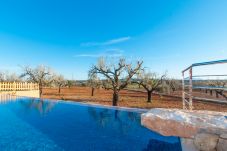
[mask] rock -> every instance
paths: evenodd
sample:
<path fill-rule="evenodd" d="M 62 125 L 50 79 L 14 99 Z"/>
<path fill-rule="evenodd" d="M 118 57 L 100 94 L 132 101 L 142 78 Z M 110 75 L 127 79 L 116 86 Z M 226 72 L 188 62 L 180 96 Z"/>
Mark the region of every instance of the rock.
<path fill-rule="evenodd" d="M 225 113 L 209 111 L 191 111 L 176 109 L 165 109 L 155 108 L 157 109 L 152 109 L 150 110 L 146 113 L 142 114 L 142 118 L 141 122 L 144 126 L 165 136 L 178 136 L 184 138 L 194 138 L 198 133 L 202 133 L 215 134 L 220 135 L 224 133 L 227 133 L 227 120 L 225 117 L 227 114 Z"/>
<path fill-rule="evenodd" d="M 198 150 L 203 151 L 215 151 L 216 149 L 216 148 L 218 141 L 219 136 L 211 134 L 201 133 L 202 134 L 198 134 L 196 135 L 194 140 L 194 144 Z"/>
<path fill-rule="evenodd" d="M 200 151 L 195 147 L 193 139 L 181 138 L 181 143 L 182 151 Z"/>
<path fill-rule="evenodd" d="M 217 151 L 227 151 L 227 140 L 223 139 L 219 139 L 219 141 L 217 147 Z"/>
<path fill-rule="evenodd" d="M 187 125 L 183 123 L 180 123 L 176 121 L 172 120 L 164 119 L 157 117 L 149 117 L 149 119 L 144 117 L 142 119 L 142 125 L 165 136 L 179 136 L 185 138 L 189 138 L 195 135 L 198 131 L 198 130 L 195 126 Z"/>
<path fill-rule="evenodd" d="M 225 139 L 227 139 L 227 133 L 223 134 L 222 135 L 221 133 L 220 138 Z"/>
<path fill-rule="evenodd" d="M 222 134 L 219 139 L 219 141 L 217 147 L 217 151 L 227 151 L 227 134 Z"/>

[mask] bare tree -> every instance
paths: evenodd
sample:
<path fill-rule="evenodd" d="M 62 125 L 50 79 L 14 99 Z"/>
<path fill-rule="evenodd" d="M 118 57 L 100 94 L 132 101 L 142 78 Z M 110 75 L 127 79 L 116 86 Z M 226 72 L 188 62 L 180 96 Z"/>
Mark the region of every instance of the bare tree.
<path fill-rule="evenodd" d="M 223 97 L 227 100 L 227 95 L 223 92 L 226 92 L 224 90 L 225 86 L 226 88 L 227 82 L 226 80 L 212 80 L 214 81 L 209 81 L 209 86 L 211 86 L 215 88 L 215 87 L 217 88 L 213 90 L 216 92 L 216 98 L 220 97 L 219 96 L 219 95 Z M 210 89 L 210 93 L 212 96 L 212 89 Z"/>
<path fill-rule="evenodd" d="M 3 72 L 0 72 L 0 81 L 3 82 L 20 82 L 23 80 L 19 77 L 21 76 L 19 76 L 15 73 L 11 73 L 7 71 Z"/>
<path fill-rule="evenodd" d="M 66 84 L 65 85 L 69 88 L 71 88 L 74 84 L 75 86 L 75 81 L 73 80 L 66 80 Z"/>
<path fill-rule="evenodd" d="M 53 82 L 54 80 L 54 74 L 52 70 L 51 71 L 50 67 L 45 66 L 42 65 L 38 66 L 36 68 L 32 68 L 28 66 L 22 68 L 23 70 L 23 75 L 22 73 L 20 77 L 27 77 L 27 80 L 30 81 L 34 82 L 39 84 L 40 98 L 42 95 L 43 90 L 42 92 L 43 87 Z"/>
<path fill-rule="evenodd" d="M 181 85 L 182 85 L 180 81 L 181 80 L 179 80 L 172 78 L 167 78 L 163 81 L 163 85 L 167 87 L 169 90 L 168 92 L 174 92 L 181 89 Z"/>
<path fill-rule="evenodd" d="M 5 80 L 4 72 L 0 72 L 0 82 L 6 81 Z"/>
<path fill-rule="evenodd" d="M 96 88 L 100 88 L 101 86 L 101 82 L 97 75 L 98 74 L 89 74 L 88 77 L 88 86 L 90 86 L 92 91 L 91 92 L 91 96 L 94 96 L 94 92 Z"/>
<path fill-rule="evenodd" d="M 5 79 L 6 77 L 6 81 L 11 82 L 20 82 L 23 80 L 19 77 L 21 76 L 19 76 L 15 73 L 9 73 L 8 75 L 7 73 Z"/>
<path fill-rule="evenodd" d="M 93 66 L 90 71 L 90 74 L 99 74 L 106 78 L 109 83 L 110 84 L 104 85 L 105 89 L 111 89 L 113 92 L 113 97 L 112 102 L 113 106 L 117 106 L 118 105 L 119 97 L 119 91 L 127 87 L 134 75 L 138 73 L 141 69 L 143 61 L 138 61 L 134 67 L 132 64 L 133 63 L 126 63 L 126 62 L 124 58 L 119 59 L 119 61 L 115 64 L 113 63 L 107 64 L 106 60 L 104 58 L 100 58 L 98 61 L 98 64 Z"/>
<path fill-rule="evenodd" d="M 152 93 L 157 90 L 159 90 L 160 87 L 163 81 L 163 80 L 166 76 L 165 74 L 160 77 L 155 73 L 147 72 L 146 73 L 143 69 L 143 71 L 137 74 L 137 79 L 136 83 L 142 86 L 147 92 L 147 102 L 151 102 L 152 98 Z"/>
<path fill-rule="evenodd" d="M 58 90 L 59 96 L 61 93 L 61 87 L 65 86 L 66 84 L 66 80 L 65 80 L 63 75 L 57 75 L 55 76 L 54 77 L 54 83 L 58 86 Z"/>

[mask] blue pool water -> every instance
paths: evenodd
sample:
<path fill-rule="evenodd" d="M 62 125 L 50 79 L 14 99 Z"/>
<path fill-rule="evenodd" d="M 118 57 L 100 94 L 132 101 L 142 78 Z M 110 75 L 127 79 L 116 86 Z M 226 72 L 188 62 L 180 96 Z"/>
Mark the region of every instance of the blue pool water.
<path fill-rule="evenodd" d="M 174 137 L 164 137 L 141 126 L 140 122 L 141 118 L 140 117 L 141 113 L 134 110 L 117 109 L 98 106 L 87 105 L 78 103 L 58 101 L 43 100 L 27 98 L 20 98 L 18 99 L 5 102 L 0 104 L 0 150 L 13 151 L 27 151 L 31 150 L 44 151 L 105 151 L 181 151 L 181 147 L 178 138 Z"/>

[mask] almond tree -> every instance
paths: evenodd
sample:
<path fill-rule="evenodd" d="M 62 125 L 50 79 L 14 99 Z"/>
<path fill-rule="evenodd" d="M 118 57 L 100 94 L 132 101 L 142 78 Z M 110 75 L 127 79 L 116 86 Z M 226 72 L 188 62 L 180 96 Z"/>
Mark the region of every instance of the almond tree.
<path fill-rule="evenodd" d="M 4 73 L 2 72 L 0 72 L 0 82 L 3 82 L 5 78 L 4 77 Z"/>
<path fill-rule="evenodd" d="M 0 81 L 2 82 L 6 81 L 4 82 L 20 82 L 23 80 L 19 77 L 21 76 L 19 76 L 15 73 L 11 73 L 6 71 L 7 72 L 0 72 Z"/>
<path fill-rule="evenodd" d="M 28 66 L 22 68 L 23 72 L 20 77 L 27 77 L 27 80 L 33 82 L 37 83 L 39 84 L 40 98 L 42 95 L 43 90 L 42 92 L 44 86 L 51 84 L 54 80 L 54 74 L 50 67 L 45 66 L 41 65 L 38 66 L 34 68 L 32 68 Z"/>
<path fill-rule="evenodd" d="M 163 82 L 163 86 L 164 88 L 167 87 L 168 91 L 167 93 L 173 92 L 173 93 L 178 90 L 180 90 L 182 85 L 180 81 L 181 80 L 179 80 L 172 78 L 166 78 Z"/>
<path fill-rule="evenodd" d="M 159 90 L 160 87 L 163 81 L 163 80 L 166 76 L 165 74 L 160 77 L 155 73 L 147 72 L 145 72 L 144 70 L 142 71 L 141 72 L 137 74 L 137 79 L 136 83 L 142 86 L 147 92 L 147 102 L 151 102 L 152 98 L 152 93 L 155 91 Z"/>
<path fill-rule="evenodd" d="M 89 74 L 88 77 L 89 78 L 88 81 L 88 86 L 90 86 L 92 91 L 91 92 L 91 96 L 94 96 L 94 92 L 96 88 L 100 88 L 101 84 L 101 82 L 97 75 L 98 74 Z"/>
<path fill-rule="evenodd" d="M 66 80 L 66 84 L 65 85 L 69 88 L 70 88 L 75 85 L 74 83 L 76 82 L 73 80 Z"/>
<path fill-rule="evenodd" d="M 6 74 L 6 78 L 5 76 L 7 82 L 20 82 L 23 80 L 15 73 L 10 73 Z"/>
<path fill-rule="evenodd" d="M 91 71 L 90 69 L 90 74 L 97 74 L 102 75 L 105 79 L 105 80 L 109 81 L 109 84 L 105 85 L 105 89 L 109 89 L 113 91 L 112 105 L 115 106 L 119 105 L 118 104 L 119 98 L 119 92 L 123 89 L 127 87 L 134 75 L 135 75 L 141 70 L 143 61 L 138 61 L 134 67 L 132 64 L 133 63 L 126 63 L 126 61 L 124 58 L 118 59 L 120 60 L 116 63 L 113 63 L 107 64 L 106 60 L 104 58 L 100 58 L 98 61 L 97 65 L 92 66 Z"/>
<path fill-rule="evenodd" d="M 227 101 L 227 95 L 223 92 L 225 92 L 224 88 L 226 87 L 227 83 L 227 81 L 225 80 L 214 80 L 209 82 L 209 86 L 211 86 L 215 88 L 216 86 L 217 88 L 213 90 L 216 92 L 216 98 L 220 97 L 218 96 L 220 95 L 226 99 Z M 210 92 L 212 96 L 212 88 L 210 91 Z"/>
<path fill-rule="evenodd" d="M 58 86 L 58 90 L 59 96 L 61 93 L 61 87 L 65 86 L 66 84 L 66 80 L 65 80 L 63 75 L 55 75 L 54 78 L 54 83 Z"/>

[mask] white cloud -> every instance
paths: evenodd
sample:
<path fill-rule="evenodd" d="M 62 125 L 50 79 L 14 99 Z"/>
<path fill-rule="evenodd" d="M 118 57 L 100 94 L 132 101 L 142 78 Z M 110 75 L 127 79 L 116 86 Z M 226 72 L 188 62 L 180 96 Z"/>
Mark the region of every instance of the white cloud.
<path fill-rule="evenodd" d="M 125 51 L 118 49 L 108 49 L 106 50 L 102 53 L 96 54 L 90 53 L 92 54 L 80 54 L 73 56 L 76 57 L 88 57 L 92 58 L 107 57 L 119 57 L 123 56 L 123 52 Z"/>
<path fill-rule="evenodd" d="M 111 45 L 124 42 L 129 40 L 132 38 L 129 36 L 125 37 L 123 37 L 115 39 L 113 39 L 103 42 L 92 42 L 82 43 L 81 46 L 87 46 L 85 47 L 96 46 L 104 46 Z"/>

